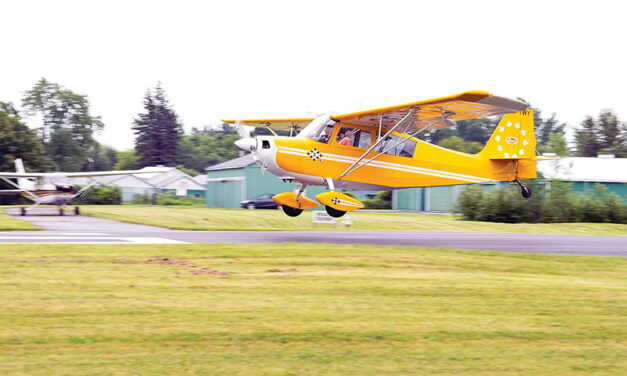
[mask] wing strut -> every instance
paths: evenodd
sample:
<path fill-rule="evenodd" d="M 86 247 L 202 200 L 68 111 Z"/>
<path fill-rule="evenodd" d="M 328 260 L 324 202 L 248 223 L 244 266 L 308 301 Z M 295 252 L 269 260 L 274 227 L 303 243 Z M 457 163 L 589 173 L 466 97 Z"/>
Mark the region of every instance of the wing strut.
<path fill-rule="evenodd" d="M 380 137 L 374 145 L 370 147 L 367 151 L 363 153 L 361 157 L 340 175 L 340 179 L 349 174 L 366 165 L 381 155 L 403 143 L 420 133 L 427 130 L 436 124 L 442 122 L 448 122 L 450 121 L 446 118 L 452 114 L 445 111 L 441 118 L 436 119 L 427 126 L 411 134 L 409 134 L 407 138 L 400 138 L 400 140 L 393 145 L 378 153 L 378 154 L 359 165 L 358 165 L 365 157 L 369 153 L 377 146 L 393 131 L 397 128 L 407 119 L 411 117 L 409 124 L 414 121 L 413 111 L 416 111 L 412 108 L 409 113 L 382 137 Z"/>
<path fill-rule="evenodd" d="M 2 177 L 0 177 L 1 179 L 15 187 L 19 190 L 20 190 L 30 197 L 29 197 L 32 201 L 37 202 L 39 202 L 39 197 L 29 190 L 25 189 L 21 187 L 17 184 L 6 178 Z"/>
<path fill-rule="evenodd" d="M 415 116 L 416 108 L 411 108 L 408 113 L 387 132 L 384 136 L 379 138 L 373 145 L 364 152 L 360 158 L 356 161 L 340 175 L 340 179 L 349 173 L 355 170 L 354 168 L 360 161 L 364 159 L 366 155 L 372 151 L 377 146 L 390 134 L 399 127 L 403 124 L 409 119 L 409 123 L 413 122 Z"/>

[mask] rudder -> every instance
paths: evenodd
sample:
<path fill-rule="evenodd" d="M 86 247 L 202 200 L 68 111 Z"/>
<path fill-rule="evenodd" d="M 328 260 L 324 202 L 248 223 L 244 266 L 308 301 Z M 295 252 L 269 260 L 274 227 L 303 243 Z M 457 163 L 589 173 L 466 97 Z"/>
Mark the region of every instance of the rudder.
<path fill-rule="evenodd" d="M 17 178 L 17 183 L 20 189 L 29 190 L 30 190 L 34 189 L 34 185 L 33 182 L 26 178 Z M 16 172 L 21 173 L 25 173 L 25 169 L 21 158 L 16 158 L 15 160 L 15 164 Z"/>

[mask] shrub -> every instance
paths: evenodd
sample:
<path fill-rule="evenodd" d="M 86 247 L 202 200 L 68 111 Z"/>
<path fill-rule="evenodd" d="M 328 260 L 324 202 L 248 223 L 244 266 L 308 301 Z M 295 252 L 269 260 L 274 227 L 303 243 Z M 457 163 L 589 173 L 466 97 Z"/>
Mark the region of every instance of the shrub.
<path fill-rule="evenodd" d="M 483 198 L 483 193 L 482 189 L 480 185 L 470 185 L 465 188 L 460 194 L 456 205 L 454 211 L 458 212 L 462 214 L 463 219 L 468 220 L 478 220 L 480 212 L 481 202 Z"/>
<path fill-rule="evenodd" d="M 391 199 L 392 195 L 392 191 L 382 191 L 377 194 L 375 198 L 371 199 L 363 200 L 366 209 L 391 209 L 392 205 Z"/>
<path fill-rule="evenodd" d="M 83 197 L 77 198 L 72 202 L 79 205 L 91 204 L 89 205 L 117 205 L 121 203 L 121 191 L 119 187 L 91 187 L 86 193 Z M 80 186 L 75 188 L 80 189 Z"/>
<path fill-rule="evenodd" d="M 458 198 L 457 209 L 462 215 L 463 219 L 472 220 L 513 223 L 524 222 L 594 222 L 627 223 L 627 204 L 624 199 L 614 193 L 608 193 L 607 187 L 595 183 L 594 192 L 586 196 L 577 192 L 573 192 L 571 183 L 552 181 L 547 184 L 539 182 L 527 182 L 534 193 L 530 199 L 521 199 L 518 190 L 511 187 L 503 187 L 486 193 L 482 191 L 480 186 L 472 185 L 465 188 Z"/>

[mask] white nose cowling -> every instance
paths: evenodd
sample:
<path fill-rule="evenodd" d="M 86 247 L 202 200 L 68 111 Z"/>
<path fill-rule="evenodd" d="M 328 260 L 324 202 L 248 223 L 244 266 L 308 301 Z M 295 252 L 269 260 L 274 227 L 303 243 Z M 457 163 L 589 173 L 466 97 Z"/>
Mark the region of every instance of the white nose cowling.
<path fill-rule="evenodd" d="M 239 139 L 234 142 L 237 147 L 242 150 L 247 151 L 252 151 L 256 150 L 257 146 L 257 140 L 254 138 L 246 137 L 248 138 L 243 138 Z"/>

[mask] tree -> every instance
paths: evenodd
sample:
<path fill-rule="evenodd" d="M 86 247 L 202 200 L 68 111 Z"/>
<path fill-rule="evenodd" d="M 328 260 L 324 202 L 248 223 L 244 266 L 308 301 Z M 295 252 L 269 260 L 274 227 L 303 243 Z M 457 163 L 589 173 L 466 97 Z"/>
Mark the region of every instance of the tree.
<path fill-rule="evenodd" d="M 581 128 L 577 130 L 575 136 L 577 144 L 577 155 L 585 157 L 596 157 L 601 152 L 614 154 L 618 157 L 627 157 L 627 127 L 625 123 L 620 121 L 611 109 L 601 110 L 598 120 L 588 115 L 581 124 Z"/>
<path fill-rule="evenodd" d="M 541 146 L 548 146 L 550 142 L 550 135 L 557 133 L 564 133 L 564 129 L 567 124 L 558 120 L 556 114 L 552 113 L 548 119 L 543 118 L 541 109 L 533 106 L 529 102 L 522 98 L 516 98 L 519 100 L 529 105 L 529 109 L 533 110 L 534 124 L 534 131 L 537 142 L 537 149 L 544 150 Z"/>
<path fill-rule="evenodd" d="M 88 150 L 87 157 L 87 163 L 84 167 L 84 171 L 104 171 L 113 170 L 117 162 L 117 151 L 111 147 L 107 146 L 104 146 L 99 143 L 95 142 L 93 146 Z"/>
<path fill-rule="evenodd" d="M 154 93 L 148 90 L 144 98 L 144 106 L 146 113 L 140 114 L 138 118 L 134 120 L 133 131 L 134 129 L 136 137 L 135 144 L 135 150 L 138 157 L 137 167 L 161 165 L 175 167 L 178 163 L 178 158 L 177 149 L 180 138 L 183 133 L 182 126 L 178 121 L 176 113 L 172 109 L 160 84 L 154 89 Z"/>
<path fill-rule="evenodd" d="M 43 125 L 37 129 L 47 154 L 60 169 L 67 171 L 80 171 L 87 162 L 86 157 L 88 150 L 94 143 L 93 132 L 102 129 L 104 125 L 98 116 L 91 116 L 89 109 L 89 103 L 87 97 L 73 92 L 56 83 L 49 82 L 45 78 L 41 78 L 31 90 L 26 91 L 22 101 L 23 106 L 30 116 L 41 116 Z"/>
<path fill-rule="evenodd" d="M 601 110 L 598 121 L 599 127 L 599 135 L 602 152 L 607 153 L 614 154 L 619 157 L 626 156 L 627 148 L 626 141 L 627 143 L 627 127 L 625 123 L 619 121 L 618 116 L 609 109 Z"/>
<path fill-rule="evenodd" d="M 597 138 L 597 124 L 591 116 L 587 116 L 581 125 L 581 129 L 577 130 L 575 135 L 577 146 L 577 155 L 584 157 L 596 157 L 601 147 L 600 141 Z"/>
<path fill-rule="evenodd" d="M 481 143 L 473 141 L 464 141 L 461 137 L 455 136 L 445 139 L 441 140 L 438 144 L 440 146 L 449 149 L 467 153 L 471 154 L 475 154 L 482 150 L 483 146 Z"/>
<path fill-rule="evenodd" d="M 115 170 L 129 170 L 136 169 L 137 167 L 138 158 L 133 149 L 128 151 L 118 152 L 117 155 L 117 162 L 114 167 Z"/>
<path fill-rule="evenodd" d="M 550 151 L 554 153 L 559 156 L 567 156 L 571 154 L 568 148 L 566 138 L 565 140 L 564 133 L 553 133 L 549 135 L 549 141 Z"/>
<path fill-rule="evenodd" d="M 497 124 L 497 119 L 491 118 L 477 118 L 479 119 L 474 119 L 459 121 L 457 123 L 457 133 L 462 139 L 479 143 L 482 145 L 486 144 L 494 130 Z"/>
<path fill-rule="evenodd" d="M 15 158 L 22 158 L 26 169 L 29 171 L 46 171 L 52 168 L 52 163 L 46 156 L 42 145 L 35 132 L 22 123 L 16 112 L 12 114 L 0 108 L 0 171 L 15 171 L 15 166 L 14 162 Z"/>
<path fill-rule="evenodd" d="M 219 132 L 213 136 L 196 134 L 182 137 L 178 147 L 179 161 L 184 167 L 201 172 L 207 167 L 237 157 L 239 151 L 233 145 L 234 141 L 240 137 L 235 134 L 228 132 Z"/>

